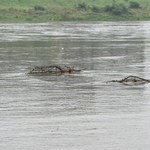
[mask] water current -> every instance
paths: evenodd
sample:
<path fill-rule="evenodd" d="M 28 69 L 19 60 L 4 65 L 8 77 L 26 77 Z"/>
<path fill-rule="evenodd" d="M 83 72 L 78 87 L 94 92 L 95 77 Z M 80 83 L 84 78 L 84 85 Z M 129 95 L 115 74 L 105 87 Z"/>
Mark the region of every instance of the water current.
<path fill-rule="evenodd" d="M 150 84 L 134 85 L 125 85 L 117 83 L 106 83 L 107 81 L 115 79 L 121 79 L 129 75 L 134 75 L 150 79 L 150 22 L 53 22 L 51 23 L 22 23 L 0 24 L 0 149 L 7 150 L 149 150 L 150 144 Z M 32 76 L 27 74 L 34 66 L 50 65 L 55 64 L 63 64 L 84 69 L 82 72 L 74 74 L 53 75 L 45 76 Z"/>

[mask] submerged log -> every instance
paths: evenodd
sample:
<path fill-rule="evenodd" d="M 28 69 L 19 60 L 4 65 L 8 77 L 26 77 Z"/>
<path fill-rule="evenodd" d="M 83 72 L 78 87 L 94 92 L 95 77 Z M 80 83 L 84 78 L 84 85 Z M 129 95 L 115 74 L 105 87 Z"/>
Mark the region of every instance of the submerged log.
<path fill-rule="evenodd" d="M 76 69 L 73 67 L 68 66 L 64 65 L 58 66 L 60 65 L 53 65 L 51 66 L 37 66 L 31 70 L 28 74 L 34 75 L 38 75 L 53 74 L 59 74 L 70 73 L 68 74 L 80 72 L 82 70 Z"/>
<path fill-rule="evenodd" d="M 145 79 L 137 76 L 129 76 L 125 78 L 120 80 L 112 80 L 107 82 L 115 82 L 127 84 L 128 83 L 140 83 L 138 84 L 146 83 L 150 83 L 150 80 L 149 79 Z"/>

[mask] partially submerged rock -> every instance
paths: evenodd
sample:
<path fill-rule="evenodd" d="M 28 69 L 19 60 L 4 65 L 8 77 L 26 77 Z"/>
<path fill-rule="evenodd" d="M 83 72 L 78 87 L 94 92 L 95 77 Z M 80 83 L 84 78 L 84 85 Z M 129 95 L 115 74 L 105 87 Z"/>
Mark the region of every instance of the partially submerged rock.
<path fill-rule="evenodd" d="M 107 82 L 116 82 L 125 84 L 134 83 L 142 84 L 146 83 L 150 83 L 150 80 L 149 79 L 145 79 L 137 76 L 129 76 L 125 78 L 120 80 L 112 80 Z"/>
<path fill-rule="evenodd" d="M 68 66 L 64 65 L 52 65 L 50 66 L 38 66 L 33 68 L 28 74 L 35 75 L 41 75 L 50 74 L 48 75 L 53 74 L 59 74 L 70 73 L 68 74 L 80 72 L 82 70 L 76 69 L 73 67 Z"/>

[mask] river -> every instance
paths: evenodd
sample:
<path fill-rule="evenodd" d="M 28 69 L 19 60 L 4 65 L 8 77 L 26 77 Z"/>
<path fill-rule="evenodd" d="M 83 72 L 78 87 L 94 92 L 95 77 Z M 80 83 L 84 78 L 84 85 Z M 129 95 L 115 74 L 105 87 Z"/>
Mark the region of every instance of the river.
<path fill-rule="evenodd" d="M 116 83 L 106 83 L 107 81 L 121 79 L 130 75 L 134 75 L 150 79 L 150 22 L 135 22 L 62 22 L 40 23 L 21 23 L 0 24 L 0 134 L 0 149 L 7 150 L 149 150 L 150 144 L 150 84 L 134 85 L 127 85 Z M 35 66 L 50 65 L 55 64 L 65 64 L 83 69 L 81 73 L 44 76 L 34 76 L 26 74 Z"/>

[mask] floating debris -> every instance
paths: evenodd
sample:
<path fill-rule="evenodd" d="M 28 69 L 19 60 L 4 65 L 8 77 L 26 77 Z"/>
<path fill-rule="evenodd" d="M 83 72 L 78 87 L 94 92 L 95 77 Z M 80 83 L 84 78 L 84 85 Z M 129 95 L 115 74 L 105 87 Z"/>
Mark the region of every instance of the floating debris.
<path fill-rule="evenodd" d="M 79 72 L 82 70 L 76 69 L 73 67 L 68 66 L 64 65 L 59 66 L 61 65 L 53 65 L 51 66 L 38 66 L 32 69 L 28 74 L 37 75 L 44 75 L 57 74 L 61 74 L 68 73 L 70 74 Z"/>
<path fill-rule="evenodd" d="M 125 84 L 134 83 L 141 84 L 150 83 L 150 80 L 149 79 L 145 79 L 137 76 L 129 76 L 125 78 L 120 80 L 112 80 L 107 82 L 107 83 L 110 82 L 116 82 Z"/>

